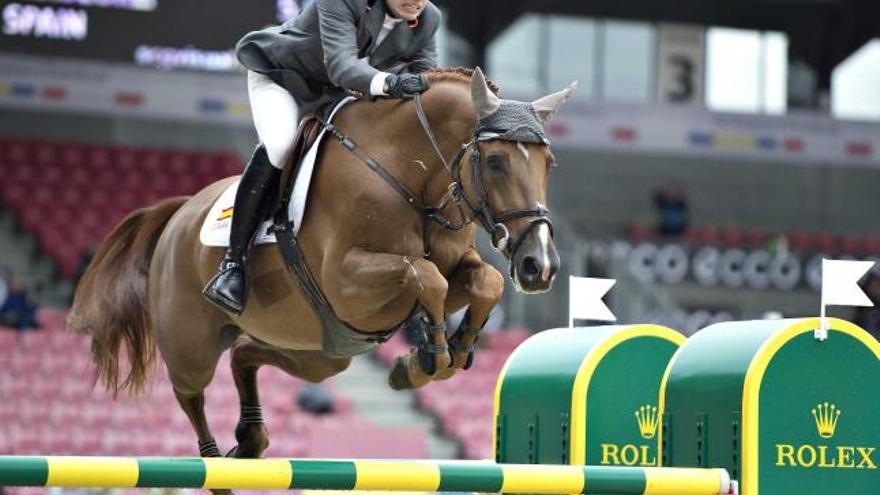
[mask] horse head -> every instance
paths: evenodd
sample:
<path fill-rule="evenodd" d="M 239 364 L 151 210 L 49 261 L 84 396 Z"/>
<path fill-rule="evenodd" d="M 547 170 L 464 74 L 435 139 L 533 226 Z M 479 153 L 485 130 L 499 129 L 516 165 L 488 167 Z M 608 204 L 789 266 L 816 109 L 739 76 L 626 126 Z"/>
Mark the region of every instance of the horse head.
<path fill-rule="evenodd" d="M 477 120 L 471 154 L 461 175 L 470 174 L 472 180 L 458 182 L 463 185 L 462 199 L 467 203 L 476 218 L 491 235 L 493 246 L 507 258 L 511 277 L 517 289 L 527 293 L 537 293 L 549 291 L 560 263 L 553 236 L 553 225 L 546 206 L 546 187 L 550 171 L 554 164 L 554 158 L 543 128 L 544 124 L 551 119 L 576 87 L 576 82 L 561 91 L 530 102 L 524 102 L 502 99 L 495 95 L 489 87 L 481 70 L 477 67 L 471 79 L 471 98 L 477 114 Z"/>

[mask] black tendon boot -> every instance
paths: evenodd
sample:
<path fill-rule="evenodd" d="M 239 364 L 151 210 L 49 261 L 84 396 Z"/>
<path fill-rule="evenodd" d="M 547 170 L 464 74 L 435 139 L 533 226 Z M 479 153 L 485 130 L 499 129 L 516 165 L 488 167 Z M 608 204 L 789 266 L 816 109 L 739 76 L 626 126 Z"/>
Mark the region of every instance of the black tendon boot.
<path fill-rule="evenodd" d="M 264 146 L 260 145 L 255 151 L 242 176 L 235 199 L 233 211 L 229 246 L 216 274 L 208 283 L 202 292 L 206 299 L 221 308 L 235 315 L 240 315 L 244 309 L 248 292 L 248 284 L 246 270 L 246 261 L 253 237 L 263 218 L 263 214 L 266 192 L 273 189 L 280 175 L 280 170 L 272 166 Z"/>

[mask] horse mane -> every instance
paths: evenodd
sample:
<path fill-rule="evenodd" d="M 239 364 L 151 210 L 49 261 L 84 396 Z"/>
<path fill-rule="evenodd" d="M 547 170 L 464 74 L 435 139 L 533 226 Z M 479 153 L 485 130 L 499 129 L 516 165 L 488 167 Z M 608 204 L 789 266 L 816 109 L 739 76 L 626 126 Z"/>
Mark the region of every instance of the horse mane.
<path fill-rule="evenodd" d="M 474 70 L 469 68 L 461 67 L 452 67 L 450 68 L 436 68 L 427 72 L 428 77 L 430 82 L 454 81 L 469 84 L 471 80 Z M 499 89 L 492 81 L 487 78 L 487 83 L 491 91 L 498 96 L 499 93 Z"/>

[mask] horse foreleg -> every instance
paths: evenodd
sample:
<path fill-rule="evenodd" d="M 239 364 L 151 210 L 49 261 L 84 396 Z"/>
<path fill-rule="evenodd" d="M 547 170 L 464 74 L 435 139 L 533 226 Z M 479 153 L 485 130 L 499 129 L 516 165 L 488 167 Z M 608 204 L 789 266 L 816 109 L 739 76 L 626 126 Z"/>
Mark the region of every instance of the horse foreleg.
<path fill-rule="evenodd" d="M 447 308 L 457 308 L 467 304 L 468 309 L 458 329 L 449 339 L 451 365 L 437 373 L 435 379 L 443 380 L 452 377 L 458 369 L 466 369 L 470 367 L 474 358 L 475 346 L 479 332 L 485 324 L 493 307 L 497 304 L 503 294 L 504 278 L 498 270 L 482 260 L 476 250 L 472 249 L 466 253 L 450 282 Z"/>
<path fill-rule="evenodd" d="M 378 313 L 391 304 L 410 297 L 416 299 L 426 313 L 427 342 L 397 360 L 389 378 L 389 384 L 395 389 L 420 387 L 428 383 L 436 371 L 449 367 L 450 357 L 446 349 L 445 306 L 448 284 L 436 265 L 424 259 L 385 253 L 377 253 L 354 248 L 344 258 L 339 278 L 337 297 L 333 302 L 334 308 L 341 319 L 356 325 L 357 319 L 366 319 Z"/>

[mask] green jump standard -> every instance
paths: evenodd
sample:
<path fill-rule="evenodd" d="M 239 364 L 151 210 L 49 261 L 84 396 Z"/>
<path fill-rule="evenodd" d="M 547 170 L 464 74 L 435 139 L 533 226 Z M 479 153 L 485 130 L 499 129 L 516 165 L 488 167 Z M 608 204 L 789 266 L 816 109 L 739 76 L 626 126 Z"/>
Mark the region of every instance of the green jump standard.
<path fill-rule="evenodd" d="M 813 337 L 819 322 L 818 318 L 721 323 L 705 328 L 688 339 L 673 357 L 662 383 L 660 403 L 661 431 L 658 436 L 663 466 L 690 467 L 712 466 L 726 468 L 739 483 L 742 495 L 826 495 L 831 493 L 880 494 L 880 418 L 880 344 L 868 333 L 849 322 L 829 318 L 828 340 L 820 341 Z"/>
<path fill-rule="evenodd" d="M 658 400 L 661 380 L 670 359 L 685 339 L 679 332 L 657 325 L 625 325 L 557 329 L 540 332 L 522 343 L 509 358 L 499 377 L 495 395 L 495 461 L 507 463 L 590 465 L 601 466 L 659 466 L 656 438 L 659 420 Z"/>

